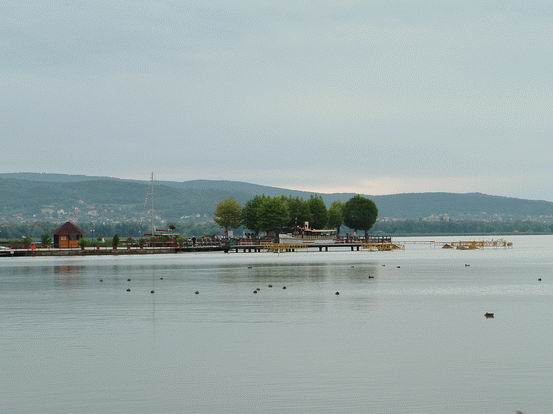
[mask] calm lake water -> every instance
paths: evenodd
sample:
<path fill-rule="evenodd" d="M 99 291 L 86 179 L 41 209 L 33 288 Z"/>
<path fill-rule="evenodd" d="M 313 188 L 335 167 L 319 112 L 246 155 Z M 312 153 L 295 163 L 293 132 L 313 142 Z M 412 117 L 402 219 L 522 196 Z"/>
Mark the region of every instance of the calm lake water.
<path fill-rule="evenodd" d="M 420 413 L 553 413 L 553 236 L 513 237 L 514 249 L 462 251 L 416 247 L 397 252 L 350 252 L 266 254 L 189 254 L 146 257 L 29 258 L 0 259 L 0 413 L 255 413 L 259 412 Z M 495 312 L 495 319 L 484 319 L 486 311 Z"/>

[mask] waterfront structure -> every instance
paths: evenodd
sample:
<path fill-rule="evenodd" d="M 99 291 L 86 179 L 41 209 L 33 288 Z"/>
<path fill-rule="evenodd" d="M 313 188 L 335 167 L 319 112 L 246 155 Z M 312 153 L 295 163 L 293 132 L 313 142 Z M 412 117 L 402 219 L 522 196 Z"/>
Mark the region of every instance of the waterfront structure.
<path fill-rule="evenodd" d="M 337 229 L 311 229 L 309 226 L 309 222 L 305 222 L 304 226 L 298 226 L 290 233 L 279 233 L 279 243 L 286 244 L 314 244 L 318 243 L 329 244 L 334 244 L 337 240 Z"/>
<path fill-rule="evenodd" d="M 79 242 L 84 235 L 84 233 L 81 228 L 72 222 L 68 221 L 54 230 L 54 248 L 79 248 Z"/>

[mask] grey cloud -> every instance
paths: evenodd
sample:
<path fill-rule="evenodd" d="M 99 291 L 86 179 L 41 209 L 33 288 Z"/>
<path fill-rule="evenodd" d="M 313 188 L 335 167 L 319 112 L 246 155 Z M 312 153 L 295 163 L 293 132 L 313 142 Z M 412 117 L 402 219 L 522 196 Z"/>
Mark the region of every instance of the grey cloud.
<path fill-rule="evenodd" d="M 434 190 L 475 191 L 553 199 L 549 183 L 553 102 L 553 54 L 549 53 L 553 29 L 553 14 L 547 1 L 394 2 L 349 0 L 338 2 L 276 2 L 272 1 L 204 2 L 153 1 L 39 2 L 6 1 L 0 5 L 0 60 L 2 171 L 29 170 L 92 173 L 139 177 L 153 169 L 170 178 L 228 178 L 307 188 L 355 189 L 360 191 L 374 183 L 379 190 L 424 191 Z M 79 153 L 79 163 L 59 165 L 56 154 L 69 151 Z"/>

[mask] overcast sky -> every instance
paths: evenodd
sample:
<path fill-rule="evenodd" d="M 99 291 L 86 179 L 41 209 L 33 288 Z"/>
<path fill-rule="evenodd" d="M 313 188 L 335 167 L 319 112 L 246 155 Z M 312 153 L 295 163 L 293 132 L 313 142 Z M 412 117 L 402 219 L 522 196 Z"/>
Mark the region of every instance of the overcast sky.
<path fill-rule="evenodd" d="M 480 192 L 553 200 L 553 6 L 551 1 L 470 0 L 290 1 L 280 0 L 202 1 L 46 1 L 2 0 L 0 4 L 0 172 L 28 171 L 93 174 L 146 179 L 152 169 L 160 179 L 230 179 L 319 191 L 353 191 L 373 194 L 428 191 Z"/>

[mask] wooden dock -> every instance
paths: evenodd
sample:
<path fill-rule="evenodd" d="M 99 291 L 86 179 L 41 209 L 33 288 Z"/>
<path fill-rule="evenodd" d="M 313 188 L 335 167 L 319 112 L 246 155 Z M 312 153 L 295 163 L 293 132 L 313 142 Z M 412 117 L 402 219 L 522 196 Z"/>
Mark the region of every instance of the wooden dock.
<path fill-rule="evenodd" d="M 146 255 L 165 254 L 171 254 L 189 252 L 202 252 L 229 251 L 224 246 L 218 245 L 197 245 L 199 246 L 179 247 L 146 247 L 142 249 L 138 248 L 119 248 L 115 250 L 111 248 L 103 248 L 99 249 L 93 248 L 87 248 L 83 249 L 77 248 L 69 249 L 71 248 L 59 249 L 55 248 L 45 249 L 14 249 L 10 251 L 1 251 L 0 258 L 5 257 L 53 257 L 94 256 Z"/>
<path fill-rule="evenodd" d="M 389 251 L 403 249 L 402 245 L 395 243 L 383 243 L 345 242 L 343 243 L 307 243 L 303 244 L 299 243 L 271 243 L 249 244 L 240 244 L 227 247 L 228 251 L 248 253 L 267 252 L 294 252 L 300 250 L 306 251 L 313 250 L 321 252 L 323 251 L 327 252 L 332 249 L 356 251 L 366 250 L 375 251 Z"/>
<path fill-rule="evenodd" d="M 146 247 L 142 248 L 136 247 L 112 249 L 108 247 L 96 248 L 69 248 L 63 249 L 49 248 L 0 250 L 0 258 L 5 257 L 90 256 L 131 255 L 173 254 L 191 252 L 255 253 L 266 252 L 278 253 L 302 251 L 310 251 L 327 252 L 332 250 L 367 251 L 392 251 L 405 249 L 405 245 L 425 245 L 429 247 L 464 250 L 471 250 L 491 248 L 511 248 L 513 243 L 503 240 L 482 240 L 462 241 L 410 240 L 393 242 L 389 239 L 380 241 L 371 240 L 367 241 L 341 241 L 334 243 L 276 243 L 272 242 L 242 243 L 232 244 L 224 241 L 207 244 L 188 245 L 179 247 Z"/>

